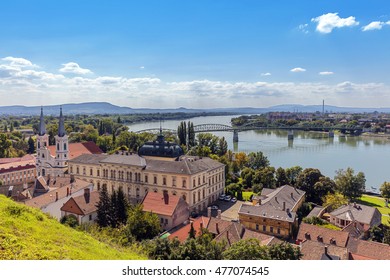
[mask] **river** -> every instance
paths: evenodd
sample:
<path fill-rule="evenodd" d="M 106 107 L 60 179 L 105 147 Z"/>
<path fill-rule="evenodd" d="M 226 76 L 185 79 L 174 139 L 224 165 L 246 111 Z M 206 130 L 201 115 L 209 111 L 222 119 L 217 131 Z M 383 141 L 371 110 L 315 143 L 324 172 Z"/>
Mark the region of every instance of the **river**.
<path fill-rule="evenodd" d="M 294 141 L 288 141 L 286 130 L 255 130 L 239 132 L 239 143 L 233 143 L 233 132 L 211 132 L 219 137 L 224 136 L 228 143 L 230 149 L 234 151 L 253 152 L 262 151 L 268 158 L 272 166 L 286 168 L 298 165 L 304 168 L 312 167 L 317 168 L 325 175 L 334 178 L 336 170 L 350 167 L 355 170 L 355 174 L 360 171 L 364 172 L 366 179 L 366 189 L 369 191 L 378 192 L 381 184 L 385 181 L 390 181 L 390 174 L 386 172 L 390 165 L 390 141 L 386 138 L 373 138 L 350 136 L 343 137 L 336 134 L 334 138 L 328 138 L 327 134 L 316 132 L 294 131 Z M 209 116 L 205 117 L 197 117 L 184 120 L 193 122 L 194 125 L 203 124 L 214 123 L 231 125 L 230 121 L 234 116 Z M 129 125 L 130 131 L 136 131 L 144 129 L 155 128 L 159 128 L 159 122 L 146 122 Z M 169 129 L 176 129 L 181 120 L 170 120 L 162 122 L 162 127 Z"/>

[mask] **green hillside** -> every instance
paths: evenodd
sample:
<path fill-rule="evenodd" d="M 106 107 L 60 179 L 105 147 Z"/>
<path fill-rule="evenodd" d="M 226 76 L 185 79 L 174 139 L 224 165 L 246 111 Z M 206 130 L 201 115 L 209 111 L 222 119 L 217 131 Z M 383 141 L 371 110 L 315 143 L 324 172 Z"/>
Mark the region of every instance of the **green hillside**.
<path fill-rule="evenodd" d="M 121 259 L 146 259 L 146 257 L 133 252 L 129 249 L 116 248 L 98 241 L 87 234 L 63 225 L 58 222 L 54 219 L 48 217 L 38 210 L 16 203 L 0 194 L 0 259 L 23 260 L 31 259 L 35 260 L 42 259 L 62 260 L 65 259 L 90 260 L 102 259 L 104 260 Z"/>

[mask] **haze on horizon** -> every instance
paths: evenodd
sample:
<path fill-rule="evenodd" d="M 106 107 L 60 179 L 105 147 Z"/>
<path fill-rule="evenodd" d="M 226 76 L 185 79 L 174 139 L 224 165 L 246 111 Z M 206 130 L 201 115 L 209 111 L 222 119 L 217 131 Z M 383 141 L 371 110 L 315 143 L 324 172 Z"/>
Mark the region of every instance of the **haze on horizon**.
<path fill-rule="evenodd" d="M 0 39 L 0 91 L 1 105 L 43 105 L 103 101 L 134 108 L 178 108 L 266 107 L 283 104 L 321 105 L 323 98 L 328 105 L 352 107 L 390 107 L 390 86 L 389 82 L 390 64 L 390 3 L 384 0 L 376 1 L 331 0 L 325 1 L 263 1 L 248 0 L 240 1 L 207 0 L 187 1 L 162 1 L 156 0 L 134 1 L 65 1 L 26 1 L 17 0 L 4 2 L 0 11 Z"/>

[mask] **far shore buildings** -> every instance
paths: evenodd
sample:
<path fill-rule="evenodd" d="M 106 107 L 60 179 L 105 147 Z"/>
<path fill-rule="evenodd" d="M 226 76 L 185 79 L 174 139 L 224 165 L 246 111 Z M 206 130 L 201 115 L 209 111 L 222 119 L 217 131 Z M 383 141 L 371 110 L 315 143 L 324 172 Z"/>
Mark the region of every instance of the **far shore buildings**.
<path fill-rule="evenodd" d="M 165 141 L 161 134 L 156 141 L 148 142 L 140 149 L 140 155 L 128 152 L 122 152 L 110 155 L 102 154 L 84 154 L 69 161 L 69 174 L 92 183 L 99 189 L 105 185 L 110 193 L 114 190 L 122 188 L 131 203 L 141 203 L 148 192 L 161 193 L 166 191 L 169 196 L 179 196 L 188 204 L 190 212 L 199 212 L 206 210 L 207 206 L 217 200 L 220 194 L 224 192 L 225 183 L 224 164 L 206 157 L 184 156 L 181 148 L 177 145 Z"/>

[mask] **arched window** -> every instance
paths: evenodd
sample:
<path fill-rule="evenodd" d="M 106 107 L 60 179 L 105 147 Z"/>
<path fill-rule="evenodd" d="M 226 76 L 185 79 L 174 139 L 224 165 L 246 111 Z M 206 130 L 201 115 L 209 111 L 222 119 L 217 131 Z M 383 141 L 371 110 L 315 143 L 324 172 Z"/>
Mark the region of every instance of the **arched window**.
<path fill-rule="evenodd" d="M 60 150 L 60 147 L 58 142 L 57 145 L 57 150 Z"/>
<path fill-rule="evenodd" d="M 68 144 L 64 143 L 64 148 L 65 152 L 67 149 L 67 145 Z"/>

